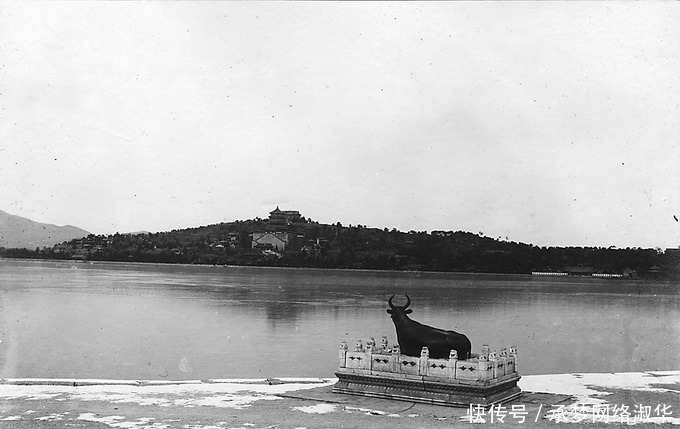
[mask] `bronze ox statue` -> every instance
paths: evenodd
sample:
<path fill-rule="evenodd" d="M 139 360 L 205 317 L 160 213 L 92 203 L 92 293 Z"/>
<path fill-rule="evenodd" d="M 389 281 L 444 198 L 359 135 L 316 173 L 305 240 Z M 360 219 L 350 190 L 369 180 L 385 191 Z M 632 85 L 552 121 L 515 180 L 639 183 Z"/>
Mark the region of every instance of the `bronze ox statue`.
<path fill-rule="evenodd" d="M 471 344 L 469 340 L 465 335 L 452 331 L 440 329 L 425 325 L 410 319 L 407 315 L 413 312 L 408 308 L 411 302 L 410 298 L 406 294 L 407 302 L 405 306 L 397 306 L 392 303 L 394 295 L 387 300 L 390 307 L 387 311 L 391 316 L 396 329 L 398 342 L 402 354 L 415 357 L 419 357 L 421 354 L 422 347 L 427 346 L 429 350 L 429 356 L 432 358 L 449 358 L 451 349 L 457 351 L 458 359 L 463 360 L 469 358 L 471 349 Z"/>

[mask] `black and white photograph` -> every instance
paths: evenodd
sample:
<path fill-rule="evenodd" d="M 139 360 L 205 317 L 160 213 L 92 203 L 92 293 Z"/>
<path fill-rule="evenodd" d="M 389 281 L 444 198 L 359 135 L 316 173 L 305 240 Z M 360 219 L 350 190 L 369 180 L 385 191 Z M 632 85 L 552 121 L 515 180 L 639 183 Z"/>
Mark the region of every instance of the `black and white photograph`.
<path fill-rule="evenodd" d="M 680 9 L 679 2 L 517 1 L 355 2 L 313 1 L 0 1 L 0 428 L 232 429 L 610 427 L 670 428 L 680 425 Z"/>

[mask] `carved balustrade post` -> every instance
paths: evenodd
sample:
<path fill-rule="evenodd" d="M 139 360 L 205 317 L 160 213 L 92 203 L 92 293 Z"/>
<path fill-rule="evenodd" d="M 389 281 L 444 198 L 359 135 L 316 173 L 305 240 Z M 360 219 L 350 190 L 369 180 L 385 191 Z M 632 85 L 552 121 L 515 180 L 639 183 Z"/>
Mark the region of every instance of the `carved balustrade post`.
<path fill-rule="evenodd" d="M 419 375 L 423 376 L 427 376 L 428 374 L 429 348 L 425 346 L 423 347 L 422 347 L 420 359 L 419 364 Z"/>
<path fill-rule="evenodd" d="M 341 368 L 345 368 L 346 366 L 346 359 L 348 348 L 347 342 L 343 340 L 340 345 L 339 356 L 339 367 Z"/>
<path fill-rule="evenodd" d="M 400 371 L 400 347 L 397 343 L 397 345 L 393 346 L 391 353 L 390 360 L 390 372 L 397 373 L 401 372 Z"/>
<path fill-rule="evenodd" d="M 388 339 L 387 336 L 382 336 L 381 340 L 380 349 L 381 352 L 386 353 L 389 351 Z"/>
<path fill-rule="evenodd" d="M 456 368 L 458 360 L 458 355 L 456 350 L 452 349 L 450 352 L 448 365 L 447 372 L 447 377 L 451 379 L 455 379 L 456 377 Z"/>
<path fill-rule="evenodd" d="M 509 352 L 508 361 L 512 368 L 512 372 L 516 372 L 518 371 L 517 366 L 517 349 L 514 345 L 510 347 Z"/>
<path fill-rule="evenodd" d="M 371 336 L 367 342 L 367 344 L 365 350 L 365 365 L 364 369 L 369 370 L 371 370 L 373 365 L 372 358 L 372 354 L 373 356 L 375 342 Z"/>
<path fill-rule="evenodd" d="M 483 354 L 479 356 L 478 364 L 477 379 L 479 381 L 487 381 L 493 378 L 493 373 L 494 363 L 489 361 L 490 355 Z"/>

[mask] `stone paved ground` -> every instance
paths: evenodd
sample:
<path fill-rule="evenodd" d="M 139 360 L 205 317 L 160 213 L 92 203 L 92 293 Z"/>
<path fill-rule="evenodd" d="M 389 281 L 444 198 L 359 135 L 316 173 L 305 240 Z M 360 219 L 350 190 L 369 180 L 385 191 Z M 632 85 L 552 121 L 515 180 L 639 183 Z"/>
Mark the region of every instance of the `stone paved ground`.
<path fill-rule="evenodd" d="M 609 417 L 609 423 L 605 423 L 604 407 L 597 408 L 581 406 L 572 408 L 572 413 L 564 412 L 565 408 L 577 404 L 577 398 L 567 395 L 524 392 L 520 398 L 506 404 L 492 416 L 484 409 L 475 415 L 484 423 L 469 423 L 466 408 L 454 408 L 331 393 L 332 382 L 300 384 L 289 383 L 248 385 L 231 383 L 167 386 L 19 386 L 0 383 L 0 427 L 17 428 L 126 428 L 130 429 L 157 428 L 209 429 L 244 428 L 383 428 L 535 427 L 619 427 L 612 406 L 627 405 L 632 416 L 636 406 L 643 405 L 650 410 L 649 422 L 635 426 L 659 428 L 680 426 L 680 384 L 660 377 L 662 390 L 642 388 L 606 388 Z M 657 417 L 653 409 L 665 403 L 667 409 L 659 408 Z M 661 423 L 659 416 L 671 417 L 667 423 Z M 548 419 L 551 415 L 559 418 L 560 422 Z M 593 423 L 594 414 L 601 421 Z M 560 415 L 554 412 L 559 409 L 564 410 Z M 527 414 L 512 413 L 513 409 Z"/>

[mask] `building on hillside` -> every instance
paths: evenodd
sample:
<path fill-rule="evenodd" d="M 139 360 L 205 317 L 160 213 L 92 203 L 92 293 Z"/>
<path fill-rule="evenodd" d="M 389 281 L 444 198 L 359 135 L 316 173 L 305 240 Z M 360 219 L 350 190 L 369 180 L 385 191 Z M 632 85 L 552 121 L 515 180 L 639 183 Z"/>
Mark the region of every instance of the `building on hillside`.
<path fill-rule="evenodd" d="M 269 213 L 269 218 L 268 222 L 270 227 L 273 229 L 285 228 L 294 224 L 301 222 L 302 218 L 300 212 L 291 210 L 285 211 L 280 210 L 277 205 L 276 209 Z"/>
<path fill-rule="evenodd" d="M 592 267 L 583 266 L 582 264 L 577 265 L 579 266 L 571 267 L 566 267 L 565 271 L 567 272 L 569 276 L 592 276 L 592 275 L 595 271 L 596 270 Z"/>
<path fill-rule="evenodd" d="M 291 235 L 284 232 L 273 232 L 269 231 L 267 232 L 254 232 L 251 234 L 252 240 L 251 248 L 268 248 L 284 252 L 290 241 Z"/>
<path fill-rule="evenodd" d="M 648 274 L 654 276 L 658 276 L 660 273 L 661 275 L 661 268 L 655 265 L 654 265 L 648 269 Z"/>
<path fill-rule="evenodd" d="M 626 267 L 623 271 L 622 275 L 626 278 L 630 278 L 637 277 L 637 271 L 628 267 Z"/>

